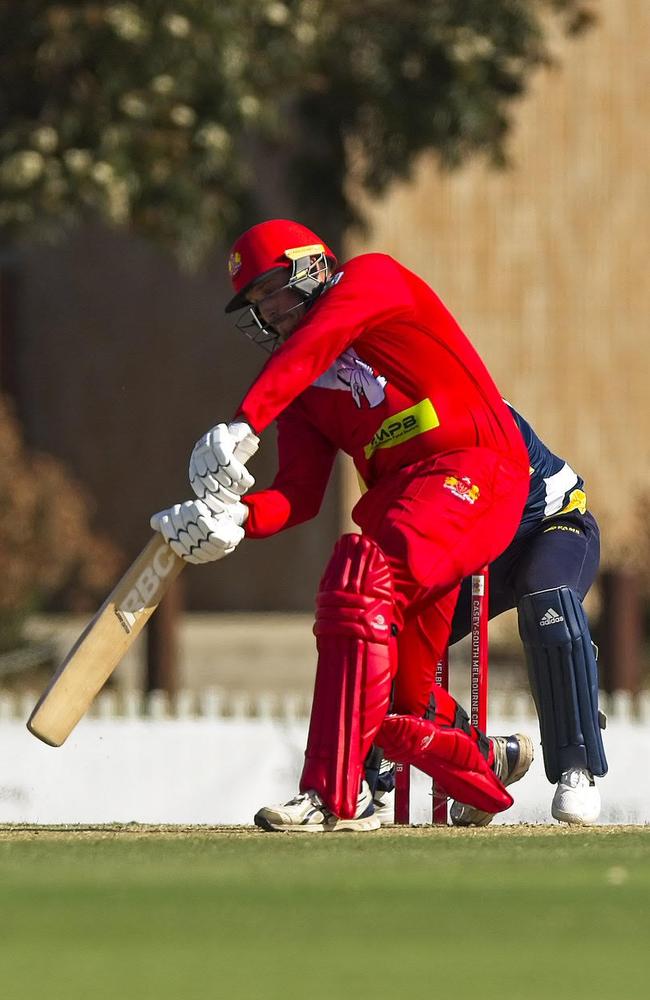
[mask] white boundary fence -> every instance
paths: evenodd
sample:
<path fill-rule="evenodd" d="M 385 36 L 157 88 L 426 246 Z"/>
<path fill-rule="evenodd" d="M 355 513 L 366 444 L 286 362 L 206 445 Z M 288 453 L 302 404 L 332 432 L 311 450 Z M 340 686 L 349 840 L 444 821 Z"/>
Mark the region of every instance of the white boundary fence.
<path fill-rule="evenodd" d="M 162 691 L 156 691 L 146 694 L 136 691 L 104 690 L 95 700 L 88 714 L 91 719 L 145 719 L 158 720 L 169 719 L 222 718 L 245 719 L 249 718 L 294 720 L 309 717 L 311 698 L 306 692 L 279 692 L 227 691 L 213 686 L 199 691 L 181 691 L 172 698 Z M 611 722 L 634 722 L 650 724 L 650 689 L 635 697 L 624 690 L 610 695 L 600 691 L 599 700 L 601 708 Z M 524 691 L 494 691 L 489 697 L 489 718 L 514 718 L 522 720 L 536 717 L 531 695 Z M 33 708 L 38 695 L 34 692 L 17 693 L 0 693 L 0 721 L 27 719 Z M 461 693 L 459 699 L 461 704 L 470 700 Z"/>
<path fill-rule="evenodd" d="M 306 737 L 308 701 L 304 696 L 228 695 L 212 690 L 196 694 L 181 694 L 171 703 L 159 692 L 146 699 L 105 693 L 97 700 L 92 716 L 82 721 L 62 748 L 49 748 L 30 736 L 23 724 L 33 706 L 34 696 L 0 697 L 0 823 L 92 823 L 125 822 L 230 824 L 251 822 L 254 812 L 263 804 L 285 800 L 296 791 Z M 602 701 L 609 720 L 605 737 L 611 772 L 600 782 L 604 823 L 650 823 L 650 698 L 647 694 L 635 703 L 623 694 Z M 514 788 L 516 804 L 499 822 L 549 822 L 552 790 L 544 775 L 540 749 L 528 777 Z M 528 732 L 539 745 L 539 735 L 529 696 L 500 697 L 495 694 L 490 703 L 489 728 L 492 733 Z M 413 822 L 428 822 L 430 815 L 429 781 L 424 775 L 413 780 Z"/>

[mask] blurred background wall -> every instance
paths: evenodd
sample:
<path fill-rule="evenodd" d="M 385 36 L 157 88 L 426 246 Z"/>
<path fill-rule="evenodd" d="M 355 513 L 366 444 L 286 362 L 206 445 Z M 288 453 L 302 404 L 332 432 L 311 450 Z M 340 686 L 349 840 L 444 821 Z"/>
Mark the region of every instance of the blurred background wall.
<path fill-rule="evenodd" d="M 153 512 L 189 497 L 187 468 L 194 441 L 219 420 L 230 420 L 245 390 L 267 357 L 238 331 L 222 309 L 229 296 L 223 253 L 197 276 L 181 272 L 171 256 L 134 237 L 86 226 L 55 247 L 32 247 L 22 254 L 11 270 L 13 305 L 11 340 L 11 392 L 29 444 L 63 459 L 94 497 L 97 523 L 131 560 L 149 537 L 148 519 Z M 337 534 L 338 503 L 334 489 L 318 521 L 257 545 L 247 545 L 227 566 L 208 566 L 182 577 L 188 608 L 205 610 L 308 609 L 323 564 Z M 275 470 L 275 443 L 273 430 L 266 433 L 254 471 L 260 485 L 267 485 Z"/>
<path fill-rule="evenodd" d="M 650 369 L 647 281 L 650 71 L 647 58 L 650 6 L 643 0 L 604 0 L 596 5 L 598 23 L 577 40 L 569 40 L 548 21 L 555 65 L 535 69 L 527 96 L 509 105 L 508 169 L 498 171 L 475 159 L 451 172 L 442 172 L 432 153 L 423 153 L 378 195 L 359 184 L 359 165 L 351 154 L 347 188 L 349 201 L 366 213 L 368 228 L 341 227 L 340 204 L 306 217 L 287 163 L 293 143 L 254 147 L 252 186 L 258 189 L 257 218 L 298 214 L 348 255 L 376 249 L 392 253 L 431 283 L 473 339 L 505 394 L 550 445 L 585 476 L 590 504 L 603 527 L 606 662 L 632 665 L 631 687 L 638 684 L 644 612 L 641 603 L 647 557 L 650 403 L 646 386 Z M 62 459 L 94 499 L 96 524 L 129 561 L 147 538 L 149 513 L 185 497 L 187 457 L 196 438 L 219 419 L 228 419 L 264 358 L 224 319 L 226 244 L 216 249 L 196 275 L 183 273 L 169 254 L 138 237 L 87 221 L 54 247 L 28 244 L 0 255 L 0 386 L 13 400 L 28 445 Z M 196 611 L 310 611 L 319 575 L 357 489 L 348 471 L 338 470 L 319 520 L 261 544 L 245 545 L 229 563 L 186 573 L 183 579 L 185 608 Z M 345 91 L 308 118 L 312 185 L 323 187 L 329 180 L 314 167 L 346 107 Z M 275 468 L 273 432 L 269 431 L 253 467 L 260 486 L 268 484 Z M 290 24 L 288 7 L 275 3 L 263 37 Z M 385 93 L 384 121 L 398 128 L 400 92 Z M 407 79 L 414 75 L 408 48 L 397 52 Z M 327 59 L 335 66 L 338 50 L 331 44 Z M 316 76 L 313 94 L 328 93 Z"/>
<path fill-rule="evenodd" d="M 638 687 L 648 659 L 648 555 L 650 467 L 650 285 L 647 274 L 650 251 L 650 65 L 646 55 L 650 34 L 650 6 L 642 0 L 607 0 L 598 7 L 599 23 L 576 44 L 556 34 L 552 45 L 559 64 L 536 74 L 529 96 L 517 109 L 509 145 L 510 169 L 496 172 L 477 162 L 452 173 L 441 173 L 431 155 L 421 155 L 409 181 L 395 184 L 384 198 L 370 201 L 357 192 L 370 220 L 368 232 L 348 234 L 349 254 L 370 250 L 388 251 L 425 278 L 435 288 L 477 346 L 505 396 L 520 410 L 550 447 L 565 458 L 585 479 L 589 505 L 601 525 L 602 571 L 599 585 L 588 600 L 601 650 L 601 671 L 606 688 Z M 515 614 L 500 623 L 505 642 L 516 644 Z"/>
<path fill-rule="evenodd" d="M 642 503 L 650 488 L 650 285 L 647 274 L 650 255 L 650 63 L 646 55 L 650 34 L 650 5 L 642 0 L 606 0 L 598 6 L 599 24 L 576 43 L 557 36 L 552 44 L 560 64 L 535 75 L 529 96 L 517 107 L 509 147 L 511 169 L 498 172 L 476 163 L 443 175 L 429 156 L 419 158 L 411 180 L 394 185 L 386 197 L 368 204 L 369 232 L 348 237 L 348 251 L 382 250 L 391 253 L 430 281 L 475 343 L 506 397 L 529 419 L 545 441 L 579 470 L 586 480 L 589 500 L 602 525 L 604 563 L 618 563 L 638 552 Z"/>

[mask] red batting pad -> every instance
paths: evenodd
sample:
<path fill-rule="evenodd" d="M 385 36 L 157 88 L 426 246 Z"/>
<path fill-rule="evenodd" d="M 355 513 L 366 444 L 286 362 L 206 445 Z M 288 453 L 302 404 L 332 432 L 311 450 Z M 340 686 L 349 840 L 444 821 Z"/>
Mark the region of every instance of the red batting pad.
<path fill-rule="evenodd" d="M 513 799 L 488 765 L 471 738 L 460 729 L 438 727 L 433 721 L 410 716 L 390 715 L 383 721 L 375 741 L 382 747 L 385 757 L 395 762 L 412 765 L 430 775 L 450 797 L 484 811 L 494 813 L 505 810 L 513 804 Z"/>
<path fill-rule="evenodd" d="M 394 665 L 395 640 L 391 633 L 394 613 L 390 570 L 380 549 L 374 542 L 360 535 L 348 534 L 339 540 L 321 582 L 314 629 L 319 654 L 305 763 L 300 784 L 301 790 L 316 790 L 333 814 L 350 819 L 355 814 L 365 758 L 388 708 Z"/>

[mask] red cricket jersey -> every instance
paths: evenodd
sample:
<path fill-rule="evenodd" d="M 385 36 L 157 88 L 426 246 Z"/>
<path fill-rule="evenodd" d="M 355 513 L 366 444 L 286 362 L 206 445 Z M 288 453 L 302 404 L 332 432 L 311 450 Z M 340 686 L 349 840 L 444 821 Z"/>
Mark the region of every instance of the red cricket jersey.
<path fill-rule="evenodd" d="M 271 357 L 243 399 L 237 414 L 259 433 L 278 417 L 279 469 L 271 488 L 243 498 L 250 509 L 245 531 L 249 537 L 262 537 L 308 519 L 318 513 L 337 449 L 350 454 L 361 477 L 369 489 L 388 473 L 444 452 L 481 446 L 511 455 L 528 470 L 528 460 L 522 437 L 483 362 L 448 310 L 426 283 L 386 254 L 364 254 L 342 265 L 295 332 Z"/>

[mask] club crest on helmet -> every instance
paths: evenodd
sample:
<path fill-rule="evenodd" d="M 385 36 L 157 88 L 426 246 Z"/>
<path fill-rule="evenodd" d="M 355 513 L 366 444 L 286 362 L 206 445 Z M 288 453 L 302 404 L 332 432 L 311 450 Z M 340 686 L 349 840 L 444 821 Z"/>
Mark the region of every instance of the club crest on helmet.
<path fill-rule="evenodd" d="M 242 258 L 240 252 L 235 251 L 230 254 L 228 262 L 228 271 L 231 278 L 235 277 L 240 271 L 242 264 Z"/>

